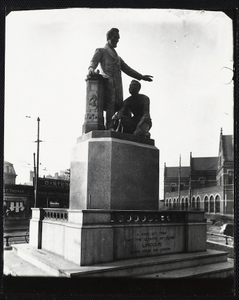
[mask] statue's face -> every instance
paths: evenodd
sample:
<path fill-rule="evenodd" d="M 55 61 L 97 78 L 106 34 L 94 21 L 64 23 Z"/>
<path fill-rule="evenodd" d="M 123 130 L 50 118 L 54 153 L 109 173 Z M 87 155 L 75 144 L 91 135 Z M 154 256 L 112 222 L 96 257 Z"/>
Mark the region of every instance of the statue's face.
<path fill-rule="evenodd" d="M 118 47 L 117 46 L 118 40 L 119 42 L 120 37 L 118 33 L 116 33 L 111 37 L 112 38 L 108 40 L 109 44 L 114 48 Z"/>

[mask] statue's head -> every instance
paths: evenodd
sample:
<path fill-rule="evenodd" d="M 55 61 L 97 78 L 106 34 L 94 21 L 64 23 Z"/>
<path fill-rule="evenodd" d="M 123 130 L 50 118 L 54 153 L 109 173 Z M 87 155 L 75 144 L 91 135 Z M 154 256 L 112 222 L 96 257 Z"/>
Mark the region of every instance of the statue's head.
<path fill-rule="evenodd" d="M 131 95 L 135 95 L 138 94 L 141 88 L 141 86 L 140 82 L 136 81 L 137 80 L 132 80 L 129 87 L 129 91 Z"/>
<path fill-rule="evenodd" d="M 117 44 L 120 38 L 119 31 L 117 28 L 113 28 L 109 30 L 106 35 L 107 40 L 110 45 L 114 48 L 118 47 L 117 46 Z"/>

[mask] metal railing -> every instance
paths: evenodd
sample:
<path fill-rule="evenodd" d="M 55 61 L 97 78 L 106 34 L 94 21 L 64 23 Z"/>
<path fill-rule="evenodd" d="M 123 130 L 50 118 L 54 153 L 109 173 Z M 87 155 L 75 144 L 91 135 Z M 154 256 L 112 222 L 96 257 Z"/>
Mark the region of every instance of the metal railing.
<path fill-rule="evenodd" d="M 212 232 L 207 232 L 207 235 L 217 236 L 220 237 L 225 238 L 225 244 L 228 245 L 228 239 L 232 239 L 234 244 L 234 237 L 221 234 L 211 233 Z"/>
<path fill-rule="evenodd" d="M 27 230 L 25 234 L 19 235 L 8 235 L 4 236 L 5 242 L 5 246 L 8 247 L 10 246 L 9 241 L 11 239 L 24 237 L 27 244 L 28 242 L 29 244 L 29 230 Z"/>

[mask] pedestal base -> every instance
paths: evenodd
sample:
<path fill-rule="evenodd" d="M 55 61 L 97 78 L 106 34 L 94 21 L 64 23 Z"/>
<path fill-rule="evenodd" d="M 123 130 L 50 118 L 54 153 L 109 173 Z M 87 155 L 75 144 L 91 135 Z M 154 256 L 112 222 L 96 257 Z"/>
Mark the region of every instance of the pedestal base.
<path fill-rule="evenodd" d="M 121 133 L 109 131 L 93 131 L 83 136 L 78 140 L 78 144 L 74 147 L 72 155 L 71 166 L 70 199 L 70 209 L 128 209 L 157 210 L 159 201 L 159 151 L 154 145 L 154 141 Z"/>
<path fill-rule="evenodd" d="M 84 210 L 80 211 L 74 210 L 52 209 L 33 209 L 33 218 L 30 225 L 30 245 L 37 248 L 39 246 L 36 242 L 41 241 L 40 248 L 57 254 L 81 266 L 92 265 L 99 263 L 110 262 L 125 259 L 148 257 L 177 253 L 186 253 L 206 250 L 206 225 L 203 212 L 171 211 L 128 211 Z M 42 226 L 35 227 L 36 221 Z"/>

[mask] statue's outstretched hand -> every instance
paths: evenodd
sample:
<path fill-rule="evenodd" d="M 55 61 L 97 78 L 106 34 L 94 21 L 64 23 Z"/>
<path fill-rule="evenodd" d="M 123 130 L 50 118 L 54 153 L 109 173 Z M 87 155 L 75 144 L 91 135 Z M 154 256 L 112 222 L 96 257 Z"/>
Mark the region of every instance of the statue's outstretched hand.
<path fill-rule="evenodd" d="M 141 79 L 147 81 L 151 82 L 152 81 L 154 80 L 152 78 L 154 77 L 150 75 L 143 75 Z"/>

